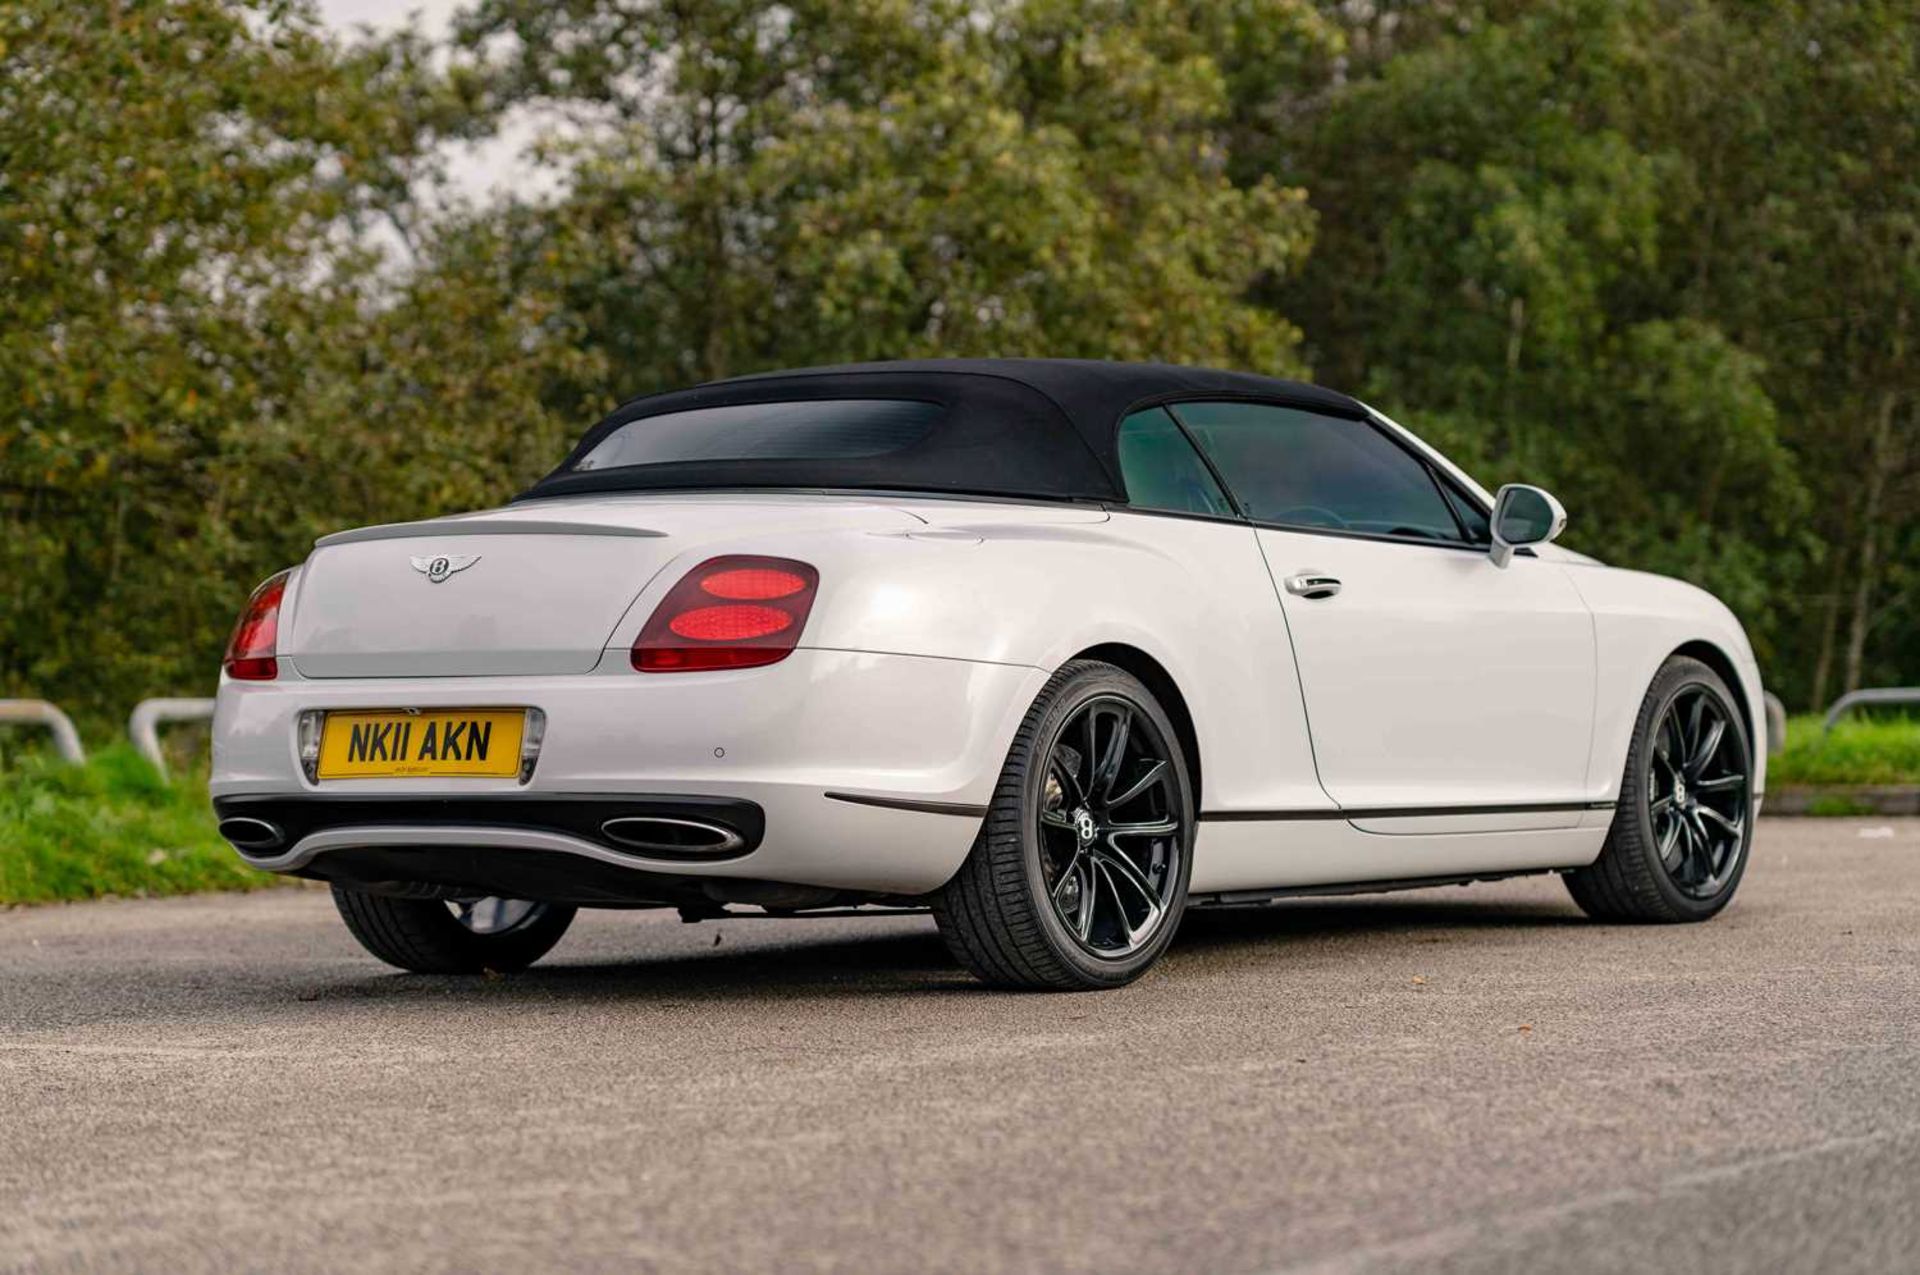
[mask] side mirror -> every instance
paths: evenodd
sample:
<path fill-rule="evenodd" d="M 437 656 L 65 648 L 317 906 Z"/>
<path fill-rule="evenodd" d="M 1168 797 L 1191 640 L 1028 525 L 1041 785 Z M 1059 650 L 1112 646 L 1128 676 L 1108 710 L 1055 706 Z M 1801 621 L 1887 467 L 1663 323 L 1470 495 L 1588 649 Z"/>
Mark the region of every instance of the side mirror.
<path fill-rule="evenodd" d="M 1489 555 L 1494 565 L 1503 568 L 1509 564 L 1517 547 L 1549 542 L 1557 538 L 1565 528 L 1567 517 L 1565 509 L 1551 494 L 1540 488 L 1521 484 L 1506 484 L 1498 490 L 1491 520 L 1491 546 Z"/>

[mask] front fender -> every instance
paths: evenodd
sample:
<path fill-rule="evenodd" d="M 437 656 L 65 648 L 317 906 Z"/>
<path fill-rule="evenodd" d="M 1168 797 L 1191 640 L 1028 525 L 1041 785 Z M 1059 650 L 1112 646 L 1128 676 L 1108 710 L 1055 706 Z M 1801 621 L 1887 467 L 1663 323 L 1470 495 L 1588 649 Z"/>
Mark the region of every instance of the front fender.
<path fill-rule="evenodd" d="M 1767 742 L 1763 687 L 1751 646 L 1739 620 L 1723 603 L 1699 587 L 1671 578 L 1602 566 L 1568 563 L 1567 572 L 1593 613 L 1598 654 L 1594 735 L 1588 773 L 1588 789 L 1598 799 L 1617 799 L 1638 711 L 1654 676 L 1669 657 L 1690 649 L 1721 665 L 1751 727 L 1755 796 L 1765 793 Z"/>

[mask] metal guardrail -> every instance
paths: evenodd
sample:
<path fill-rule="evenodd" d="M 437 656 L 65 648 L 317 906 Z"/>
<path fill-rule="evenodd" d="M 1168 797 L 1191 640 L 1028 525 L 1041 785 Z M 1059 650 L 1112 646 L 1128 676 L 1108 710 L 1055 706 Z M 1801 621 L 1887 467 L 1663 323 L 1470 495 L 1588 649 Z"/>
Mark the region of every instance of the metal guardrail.
<path fill-rule="evenodd" d="M 1878 688 L 1853 691 L 1843 695 L 1829 707 L 1823 723 L 1823 736 L 1830 731 L 1836 722 L 1849 711 L 1855 708 L 1868 705 L 1898 704 L 1920 706 L 1920 687 Z"/>
<path fill-rule="evenodd" d="M 212 717 L 216 702 L 209 698 L 157 698 L 143 701 L 135 708 L 128 721 L 128 733 L 135 748 L 154 765 L 164 779 L 168 775 L 158 736 L 158 728 L 161 723 L 206 720 Z"/>
<path fill-rule="evenodd" d="M 56 749 L 65 761 L 76 764 L 85 762 L 85 753 L 76 730 L 70 718 L 54 704 L 43 700 L 0 700 L 0 723 L 13 723 L 44 726 L 51 732 Z"/>
<path fill-rule="evenodd" d="M 1778 696 L 1771 692 L 1764 692 L 1764 706 L 1768 740 L 1768 753 L 1773 754 L 1782 752 L 1785 747 L 1787 732 L 1787 718 L 1785 706 Z"/>

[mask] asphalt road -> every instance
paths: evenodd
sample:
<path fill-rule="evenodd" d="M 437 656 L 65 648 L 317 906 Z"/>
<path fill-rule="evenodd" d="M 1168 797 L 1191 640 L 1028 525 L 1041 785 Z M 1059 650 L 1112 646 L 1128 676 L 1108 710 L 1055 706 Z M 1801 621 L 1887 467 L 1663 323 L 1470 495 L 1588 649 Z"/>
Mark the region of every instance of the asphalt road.
<path fill-rule="evenodd" d="M 546 965 L 518 978 L 464 981 L 390 974 L 357 950 L 320 892 L 84 905 L 0 913 L 0 1269 L 821 1270 L 1211 1271 L 1920 1270 L 1920 821 L 1766 821 L 1740 900 L 1715 923 L 1689 928 L 1613 928 L 1583 922 L 1552 878 L 1192 917 L 1167 961 L 1134 989 L 1099 995 L 1007 995 L 980 990 L 949 966 L 927 920 L 680 922 L 648 914 L 586 914 Z"/>

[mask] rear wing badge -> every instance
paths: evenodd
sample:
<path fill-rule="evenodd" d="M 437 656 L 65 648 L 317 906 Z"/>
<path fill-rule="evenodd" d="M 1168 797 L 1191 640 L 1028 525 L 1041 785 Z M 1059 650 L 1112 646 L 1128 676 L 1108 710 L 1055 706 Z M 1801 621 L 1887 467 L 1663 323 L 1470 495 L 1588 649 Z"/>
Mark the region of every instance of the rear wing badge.
<path fill-rule="evenodd" d="M 412 556 L 411 561 L 413 569 L 426 575 L 429 583 L 442 583 L 452 575 L 468 568 L 479 560 L 480 555 L 443 555 L 434 557 Z"/>

